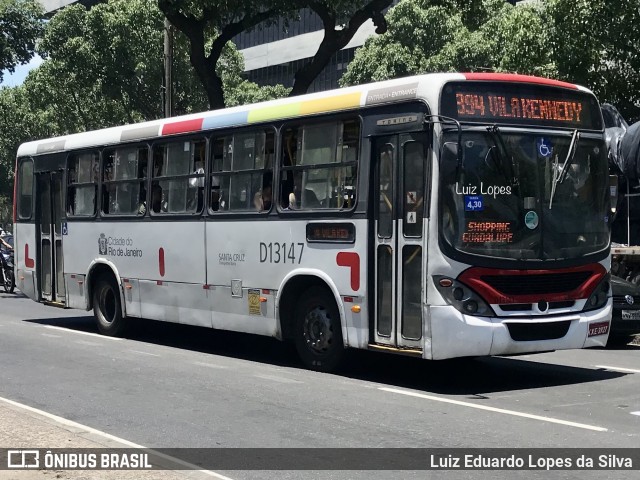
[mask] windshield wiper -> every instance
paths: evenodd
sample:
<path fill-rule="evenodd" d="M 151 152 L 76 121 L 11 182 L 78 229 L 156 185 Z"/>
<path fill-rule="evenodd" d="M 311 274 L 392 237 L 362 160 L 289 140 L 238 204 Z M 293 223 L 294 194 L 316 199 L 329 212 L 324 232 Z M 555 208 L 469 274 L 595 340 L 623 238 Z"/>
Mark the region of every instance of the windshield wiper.
<path fill-rule="evenodd" d="M 549 203 L 549 209 L 552 208 L 553 199 L 556 191 L 556 188 L 559 183 L 563 183 L 566 178 L 568 171 L 568 167 L 573 160 L 574 157 L 577 150 L 577 145 L 580 135 L 580 134 L 576 128 L 573 132 L 566 159 L 565 159 L 561 170 L 558 172 L 558 158 L 556 154 L 554 165 L 553 163 L 553 170 L 552 185 Z"/>
<path fill-rule="evenodd" d="M 495 124 L 487 127 L 487 131 L 490 135 L 496 148 L 498 157 L 500 160 L 500 165 L 504 171 L 508 170 L 505 174 L 507 180 L 511 186 L 518 186 L 518 179 L 516 175 L 516 166 L 512 156 L 509 156 L 509 153 L 504 141 L 502 134 L 498 126 Z M 505 159 L 511 160 L 505 164 Z M 504 167 L 508 166 L 508 168 Z"/>

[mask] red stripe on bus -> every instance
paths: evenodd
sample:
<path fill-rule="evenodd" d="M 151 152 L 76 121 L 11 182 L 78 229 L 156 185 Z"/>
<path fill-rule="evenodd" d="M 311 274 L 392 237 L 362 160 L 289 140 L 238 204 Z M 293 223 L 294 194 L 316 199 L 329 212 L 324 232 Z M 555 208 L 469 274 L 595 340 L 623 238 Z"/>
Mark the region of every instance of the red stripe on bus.
<path fill-rule="evenodd" d="M 351 289 L 355 291 L 359 290 L 360 284 L 360 258 L 357 253 L 349 252 L 339 252 L 336 257 L 336 261 L 339 266 L 350 267 L 351 271 L 350 279 L 351 285 Z"/>
<path fill-rule="evenodd" d="M 158 251 L 159 269 L 159 273 L 161 277 L 164 277 L 165 273 L 165 261 L 164 250 L 161 246 Z"/>
<path fill-rule="evenodd" d="M 552 79 L 526 75 L 502 73 L 464 73 L 466 80 L 502 81 L 511 82 L 516 82 L 540 84 L 562 87 L 576 90 L 579 88 L 574 84 Z"/>
<path fill-rule="evenodd" d="M 162 135 L 168 135 L 202 130 L 203 119 L 201 117 L 200 119 L 190 120 L 183 121 L 170 123 L 163 125 L 162 130 Z"/>
<path fill-rule="evenodd" d="M 535 303 L 541 301 L 551 302 L 584 299 L 588 298 L 606 274 L 605 268 L 599 264 L 591 264 L 577 267 L 559 269 L 521 270 L 496 269 L 480 267 L 472 267 L 464 271 L 458 278 L 462 282 L 474 290 L 486 301 L 491 304 L 528 303 Z M 487 277 L 506 276 L 512 276 L 514 283 L 518 277 L 524 278 L 531 275 L 548 276 L 548 281 L 552 283 L 554 275 L 575 273 L 584 272 L 589 275 L 578 285 L 573 290 L 555 291 L 550 287 L 548 292 L 531 294 L 531 293 L 516 294 L 506 293 L 491 285 L 491 280 Z"/>
<path fill-rule="evenodd" d="M 25 266 L 28 268 L 34 268 L 35 264 L 35 263 L 34 259 L 30 258 L 29 255 L 29 245 L 25 243 Z"/>

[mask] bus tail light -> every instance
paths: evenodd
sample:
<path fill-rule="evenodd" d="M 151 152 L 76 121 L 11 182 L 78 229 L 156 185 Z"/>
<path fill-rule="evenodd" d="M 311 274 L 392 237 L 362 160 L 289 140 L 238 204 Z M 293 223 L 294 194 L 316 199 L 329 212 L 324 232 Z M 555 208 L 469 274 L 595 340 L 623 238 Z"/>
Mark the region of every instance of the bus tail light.
<path fill-rule="evenodd" d="M 453 306 L 459 311 L 465 314 L 479 316 L 495 316 L 494 312 L 484 299 L 463 283 L 448 277 L 435 275 L 434 279 L 436 287 L 447 303 Z"/>
<path fill-rule="evenodd" d="M 610 275 L 608 272 L 591 294 L 587 300 L 583 309 L 583 311 L 598 309 L 604 307 L 606 304 L 610 295 Z"/>

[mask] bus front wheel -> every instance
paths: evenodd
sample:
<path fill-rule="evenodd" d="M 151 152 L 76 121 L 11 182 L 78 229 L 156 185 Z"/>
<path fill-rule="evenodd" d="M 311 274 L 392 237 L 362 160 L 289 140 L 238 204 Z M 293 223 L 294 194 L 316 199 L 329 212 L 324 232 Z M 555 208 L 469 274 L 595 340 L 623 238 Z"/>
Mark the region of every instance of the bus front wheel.
<path fill-rule="evenodd" d="M 318 371 L 328 372 L 337 368 L 344 354 L 344 349 L 339 312 L 333 296 L 325 287 L 313 287 L 303 293 L 297 304 L 295 311 L 295 343 L 298 354 L 307 368 Z"/>
<path fill-rule="evenodd" d="M 94 314 L 99 331 L 104 335 L 111 336 L 121 336 L 125 329 L 125 320 L 122 314 L 121 302 L 118 288 L 114 279 L 102 276 L 98 279 L 93 290 L 93 300 Z"/>

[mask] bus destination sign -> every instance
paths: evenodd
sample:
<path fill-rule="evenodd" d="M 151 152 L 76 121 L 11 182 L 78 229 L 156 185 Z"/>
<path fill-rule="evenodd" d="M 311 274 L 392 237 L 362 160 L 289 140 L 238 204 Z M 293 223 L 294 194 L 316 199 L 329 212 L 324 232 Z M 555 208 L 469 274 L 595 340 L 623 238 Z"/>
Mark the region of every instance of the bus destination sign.
<path fill-rule="evenodd" d="M 459 118 L 487 118 L 487 116 L 494 118 L 525 119 L 542 119 L 573 124 L 580 124 L 583 107 L 583 101 L 570 101 L 514 96 L 483 94 L 472 94 L 460 92 L 456 94 L 457 113 Z"/>
<path fill-rule="evenodd" d="M 498 84 L 467 82 L 460 82 L 447 85 L 442 93 L 442 104 L 443 114 L 462 121 L 557 126 L 563 126 L 571 128 L 584 128 L 600 130 L 602 123 L 594 97 L 584 92 L 540 85 L 518 84 L 508 83 Z"/>
<path fill-rule="evenodd" d="M 355 243 L 355 226 L 350 223 L 319 223 L 310 223 L 306 225 L 306 236 L 308 242 L 346 243 Z"/>

